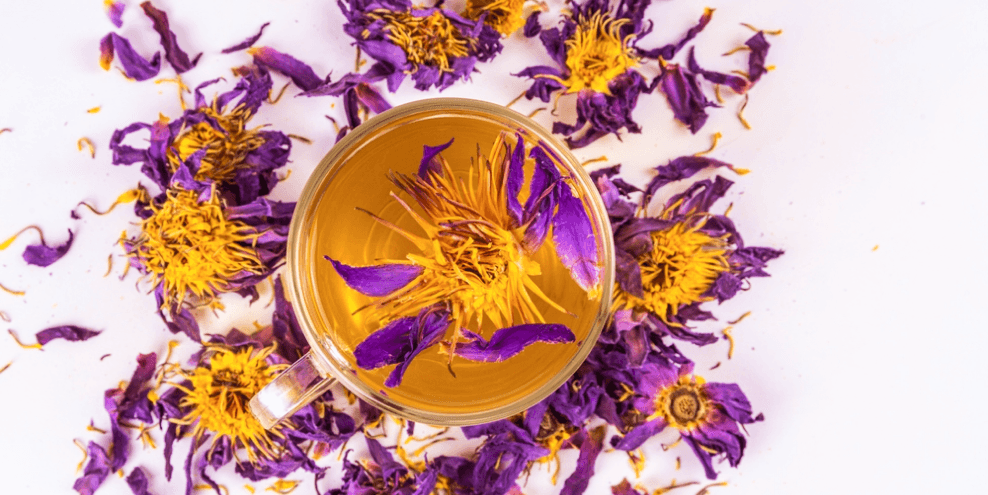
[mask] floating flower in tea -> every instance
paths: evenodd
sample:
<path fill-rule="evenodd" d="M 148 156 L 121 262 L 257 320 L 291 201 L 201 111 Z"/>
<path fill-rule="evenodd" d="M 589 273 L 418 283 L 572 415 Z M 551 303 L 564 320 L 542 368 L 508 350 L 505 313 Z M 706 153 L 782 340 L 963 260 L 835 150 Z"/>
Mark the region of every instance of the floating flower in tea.
<path fill-rule="evenodd" d="M 524 207 L 518 197 L 523 185 L 527 146 L 519 133 L 512 145 L 504 133 L 497 138 L 488 156 L 477 156 L 467 182 L 456 178 L 441 153 L 453 141 L 437 147 L 425 146 L 418 176 L 391 174 L 391 181 L 423 210 L 423 216 L 397 195 L 391 195 L 411 216 L 426 235 L 416 235 L 375 216 L 378 221 L 413 242 L 421 254 L 409 254 L 405 260 L 390 260 L 374 266 L 353 267 L 326 256 L 348 287 L 378 299 L 363 309 L 386 324 L 353 350 L 359 367 L 371 369 L 398 363 L 384 385 L 398 386 L 411 359 L 427 348 L 443 342 L 443 351 L 474 361 L 497 362 L 508 359 L 535 341 L 557 343 L 574 341 L 574 334 L 562 324 L 548 324 L 535 304 L 536 299 L 564 313 L 568 312 L 543 293 L 534 279 L 542 270 L 532 257 L 552 233 L 551 247 L 576 282 L 593 298 L 599 297 L 601 269 L 594 231 L 582 201 L 575 196 L 552 155 L 540 142 L 527 153 L 536 166 Z M 486 320 L 497 329 L 487 338 L 479 332 Z"/>

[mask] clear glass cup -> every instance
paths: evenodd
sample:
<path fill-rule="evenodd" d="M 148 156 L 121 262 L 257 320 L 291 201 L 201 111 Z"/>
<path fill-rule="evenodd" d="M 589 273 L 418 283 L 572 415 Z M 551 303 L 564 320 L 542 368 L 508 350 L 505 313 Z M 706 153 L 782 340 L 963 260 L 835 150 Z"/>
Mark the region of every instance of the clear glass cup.
<path fill-rule="evenodd" d="M 302 191 L 290 228 L 288 242 L 286 288 L 301 327 L 312 350 L 259 392 L 250 402 L 251 411 L 267 429 L 318 397 L 337 381 L 365 401 L 385 411 L 413 421 L 432 425 L 459 426 L 490 422 L 516 414 L 536 404 L 562 385 L 580 366 L 593 347 L 608 316 L 614 277 L 613 241 L 606 209 L 591 179 L 567 147 L 529 118 L 499 105 L 469 99 L 437 98 L 401 105 L 368 120 L 337 143 L 315 169 Z M 358 208 L 377 203 L 378 197 L 393 190 L 386 175 L 391 170 L 409 175 L 416 173 L 424 145 L 437 146 L 455 137 L 457 143 L 481 150 L 485 156 L 494 137 L 500 132 L 520 133 L 528 143 L 540 141 L 560 158 L 565 173 L 571 176 L 593 224 L 602 271 L 599 299 L 594 302 L 567 276 L 550 277 L 544 283 L 555 284 L 564 308 L 583 308 L 580 318 L 560 313 L 547 321 L 568 324 L 579 340 L 571 344 L 536 344 L 502 363 L 453 363 L 463 371 L 463 379 L 440 375 L 404 390 L 405 384 L 387 391 L 380 383 L 391 366 L 373 372 L 358 368 L 353 357 L 354 331 L 365 337 L 377 328 L 354 328 L 356 310 L 371 299 L 347 290 L 323 255 L 340 256 L 339 250 L 350 252 L 365 239 L 380 239 L 382 226 Z M 383 258 L 403 258 L 412 245 L 391 231 L 386 242 L 366 242 L 358 254 L 364 259 L 340 259 L 349 265 L 367 265 Z M 405 382 L 413 382 L 417 368 L 428 368 L 428 364 L 418 365 L 422 355 L 408 367 Z M 393 201 L 376 214 L 385 217 L 404 213 Z M 401 219 L 413 227 L 409 217 Z"/>

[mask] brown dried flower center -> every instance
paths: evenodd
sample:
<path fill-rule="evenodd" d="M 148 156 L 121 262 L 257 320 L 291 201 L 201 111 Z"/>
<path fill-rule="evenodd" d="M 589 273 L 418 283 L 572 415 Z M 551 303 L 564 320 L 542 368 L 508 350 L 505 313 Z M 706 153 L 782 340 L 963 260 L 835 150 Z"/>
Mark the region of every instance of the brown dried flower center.
<path fill-rule="evenodd" d="M 698 418 L 701 407 L 700 399 L 694 391 L 686 389 L 680 389 L 671 394 L 669 411 L 675 420 L 680 423 L 687 423 L 695 420 Z"/>

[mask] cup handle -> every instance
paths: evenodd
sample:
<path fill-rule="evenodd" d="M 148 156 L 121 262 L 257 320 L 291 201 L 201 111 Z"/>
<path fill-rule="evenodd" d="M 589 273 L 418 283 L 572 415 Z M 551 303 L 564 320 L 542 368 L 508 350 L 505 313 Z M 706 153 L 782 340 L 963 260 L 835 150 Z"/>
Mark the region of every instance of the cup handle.
<path fill-rule="evenodd" d="M 337 381 L 332 377 L 325 377 L 321 374 L 315 361 L 317 357 L 310 351 L 284 371 L 259 391 L 249 402 L 250 411 L 265 429 L 269 429 L 282 420 L 288 417 L 327 391 Z"/>

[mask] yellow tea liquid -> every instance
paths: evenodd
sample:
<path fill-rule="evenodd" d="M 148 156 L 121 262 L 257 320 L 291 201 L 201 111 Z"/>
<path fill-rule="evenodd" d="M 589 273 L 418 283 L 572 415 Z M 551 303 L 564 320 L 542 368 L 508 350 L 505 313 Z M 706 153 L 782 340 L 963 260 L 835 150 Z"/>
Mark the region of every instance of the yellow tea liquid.
<path fill-rule="evenodd" d="M 546 322 L 564 324 L 574 332 L 577 341 L 567 344 L 535 343 L 517 355 L 501 363 L 479 363 L 456 357 L 452 361 L 453 377 L 446 366 L 450 358 L 437 345 L 419 354 L 408 367 L 401 385 L 388 389 L 382 384 L 395 366 L 391 365 L 374 370 L 363 370 L 356 366 L 351 351 L 369 335 L 383 326 L 369 311 L 359 309 L 379 299 L 363 295 L 348 287 L 323 255 L 353 266 L 373 265 L 388 259 L 404 259 L 407 254 L 420 252 L 411 242 L 356 208 L 369 211 L 416 235 L 424 235 L 412 218 L 389 194 L 399 190 L 386 178 L 390 170 L 412 176 L 418 171 L 424 145 L 437 146 L 455 137 L 453 145 L 442 153 L 458 177 L 467 179 L 467 171 L 478 150 L 486 157 L 500 131 L 515 132 L 496 122 L 479 119 L 475 116 L 444 116 L 435 119 L 402 123 L 359 149 L 338 171 L 316 201 L 311 232 L 307 241 L 310 279 L 323 328 L 349 362 L 353 373 L 398 403 L 440 413 L 487 410 L 513 402 L 545 384 L 574 358 L 580 344 L 588 335 L 601 308 L 601 299 L 591 300 L 557 258 L 550 236 L 533 258 L 541 267 L 542 274 L 532 278 L 548 297 L 574 314 L 564 314 L 532 296 Z M 488 322 L 483 329 L 470 328 L 489 339 L 495 328 Z M 532 170 L 528 165 L 522 195 L 526 193 Z M 401 198 L 421 212 L 406 195 Z M 515 325 L 524 323 L 515 315 Z"/>

